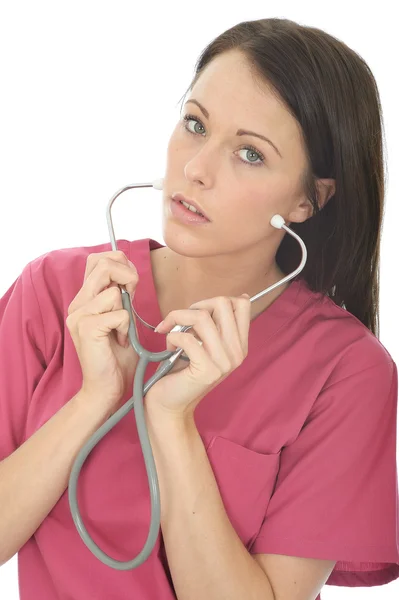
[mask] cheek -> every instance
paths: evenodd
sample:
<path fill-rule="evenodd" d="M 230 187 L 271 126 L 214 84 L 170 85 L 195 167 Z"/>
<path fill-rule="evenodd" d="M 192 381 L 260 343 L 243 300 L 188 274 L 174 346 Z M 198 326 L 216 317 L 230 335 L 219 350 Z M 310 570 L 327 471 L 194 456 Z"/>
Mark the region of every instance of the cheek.
<path fill-rule="evenodd" d="M 294 194 L 294 187 L 290 179 L 280 174 L 271 175 L 266 177 L 262 186 L 262 190 L 256 189 L 249 200 L 249 204 L 251 205 L 253 214 L 263 218 L 271 217 L 275 214 L 286 211 L 292 201 Z"/>
<path fill-rule="evenodd" d="M 241 219 L 246 217 L 251 223 L 257 219 L 264 219 L 272 209 L 273 201 L 273 195 L 270 191 L 269 187 L 265 185 L 261 192 L 258 186 L 256 189 L 243 191 L 240 195 L 235 197 L 236 217 Z"/>
<path fill-rule="evenodd" d="M 177 124 L 176 126 L 172 132 L 167 145 L 167 155 L 169 159 L 175 155 L 183 145 L 182 140 L 181 132 L 179 130 Z"/>
<path fill-rule="evenodd" d="M 173 130 L 169 140 L 168 147 L 169 148 L 174 151 L 178 151 L 180 149 L 188 148 L 190 145 L 190 140 L 192 145 L 192 141 L 190 138 L 195 137 L 188 134 L 184 129 L 184 125 L 177 123 Z"/>
<path fill-rule="evenodd" d="M 258 185 L 252 189 L 247 186 L 239 190 L 232 188 L 224 188 L 219 197 L 228 199 L 224 202 L 224 215 L 223 228 L 229 237 L 229 233 L 234 236 L 239 228 L 241 232 L 242 238 L 249 239 L 256 237 L 258 231 L 263 236 L 271 219 L 274 214 L 281 214 L 287 207 L 290 200 L 290 194 L 283 182 L 272 181 L 271 178 L 266 177 L 261 190 Z"/>
<path fill-rule="evenodd" d="M 223 190 L 223 198 L 227 199 L 223 204 L 224 208 L 220 211 L 223 216 L 222 230 L 226 232 L 226 236 L 232 239 L 237 243 L 237 231 L 240 231 L 240 236 L 241 240 L 246 242 L 257 237 L 257 231 L 264 235 L 265 226 L 270 213 L 270 202 L 265 193 L 259 193 L 259 190 L 248 190 L 237 194 L 237 190 L 230 189 Z"/>
<path fill-rule="evenodd" d="M 176 152 L 178 145 L 176 141 L 176 137 L 173 133 L 172 135 L 169 139 L 167 147 L 167 159 L 170 160 Z"/>

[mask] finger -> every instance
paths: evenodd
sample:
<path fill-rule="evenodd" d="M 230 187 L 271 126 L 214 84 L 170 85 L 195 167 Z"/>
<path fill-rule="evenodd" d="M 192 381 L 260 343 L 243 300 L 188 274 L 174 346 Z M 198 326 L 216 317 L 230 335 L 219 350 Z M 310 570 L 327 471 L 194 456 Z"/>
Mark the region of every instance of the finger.
<path fill-rule="evenodd" d="M 106 257 L 100 257 L 95 268 L 91 272 L 88 276 L 84 284 L 74 299 L 69 308 L 69 313 L 75 310 L 88 302 L 113 283 L 120 285 L 125 285 L 131 297 L 133 295 L 138 281 L 138 275 L 137 270 L 129 265 L 125 265 Z"/>
<path fill-rule="evenodd" d="M 176 325 L 190 325 L 203 343 L 203 348 L 209 355 L 212 360 L 223 373 L 231 368 L 231 362 L 225 348 L 220 334 L 208 310 L 202 309 L 183 309 L 170 312 L 163 322 L 161 326 L 157 326 L 157 332 L 165 332 L 169 331 Z M 185 332 L 175 332 L 179 334 Z M 235 322 L 233 317 L 234 326 L 235 328 Z"/>
<path fill-rule="evenodd" d="M 248 337 L 250 324 L 251 308 L 251 304 L 249 298 L 241 297 L 219 297 L 203 300 L 192 305 L 192 307 L 204 308 L 209 311 L 218 328 L 231 360 L 236 364 L 242 362 L 243 356 L 246 356 L 248 352 Z"/>
<path fill-rule="evenodd" d="M 87 277 L 84 287 L 94 296 L 104 289 L 104 288 L 113 284 L 124 286 L 132 291 L 133 291 L 138 279 L 138 275 L 137 270 L 133 264 L 124 264 L 109 257 L 101 257 L 98 261 L 95 268 Z"/>
<path fill-rule="evenodd" d="M 197 339 L 192 335 L 187 335 L 187 332 L 173 332 L 168 334 L 167 338 L 170 350 L 181 347 L 189 358 L 188 366 L 184 368 L 185 373 L 189 380 L 196 384 L 209 386 L 220 380 L 224 373 L 212 359 L 204 347 L 204 344 L 201 345 Z"/>
<path fill-rule="evenodd" d="M 93 253 L 89 254 L 86 260 L 86 265 L 84 277 L 84 283 L 88 277 L 98 263 L 99 260 L 104 257 L 120 262 L 127 265 L 129 263 L 128 259 L 125 254 L 121 251 L 106 251 L 108 252 Z"/>
<path fill-rule="evenodd" d="M 84 283 L 97 266 L 101 258 L 105 258 L 134 269 L 135 269 L 131 262 L 124 253 L 125 252 L 119 250 L 117 251 L 111 251 L 99 253 L 92 253 L 87 257 L 86 266 L 84 277 Z M 134 292 L 134 288 L 131 284 L 127 284 L 126 288 L 130 295 Z M 118 287 L 124 284 L 120 284 L 117 282 L 112 281 L 107 287 Z"/>
<path fill-rule="evenodd" d="M 249 333 L 251 321 L 251 305 L 250 298 L 239 296 L 241 297 L 233 297 L 232 299 L 234 306 L 234 311 L 239 337 L 241 342 L 241 346 L 246 357 L 248 353 L 248 347 Z"/>

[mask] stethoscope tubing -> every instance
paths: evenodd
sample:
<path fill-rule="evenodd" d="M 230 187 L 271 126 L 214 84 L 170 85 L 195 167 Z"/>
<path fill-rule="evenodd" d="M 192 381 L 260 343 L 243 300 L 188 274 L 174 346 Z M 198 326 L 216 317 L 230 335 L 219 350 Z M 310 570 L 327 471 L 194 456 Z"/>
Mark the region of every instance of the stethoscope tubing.
<path fill-rule="evenodd" d="M 145 349 L 139 342 L 134 322 L 130 295 L 123 286 L 119 286 L 121 290 L 123 308 L 128 311 L 130 319 L 128 334 L 129 340 L 139 357 L 134 378 L 132 397 L 117 411 L 91 436 L 78 453 L 71 470 L 68 487 L 68 496 L 71 514 L 78 533 L 89 550 L 103 563 L 117 570 L 129 570 L 138 567 L 150 556 L 159 535 L 161 517 L 159 484 L 156 467 L 147 429 L 143 401 L 144 397 L 154 384 L 171 370 L 179 357 L 187 360 L 181 347 L 174 351 L 151 352 Z M 88 533 L 81 516 L 77 500 L 77 484 L 81 469 L 91 451 L 99 442 L 133 407 L 134 410 L 139 439 L 143 454 L 149 485 L 151 508 L 151 519 L 147 539 L 140 553 L 131 561 L 117 561 L 101 550 Z M 285 224 L 281 216 L 275 214 L 270 223 L 277 228 L 283 228 L 299 242 L 302 250 L 302 259 L 297 269 L 277 282 L 250 298 L 250 303 L 255 301 L 297 275 L 303 268 L 306 262 L 307 254 L 306 246 L 301 238 Z M 162 178 L 152 182 L 127 185 L 116 192 L 108 202 L 106 214 L 112 250 L 118 251 L 111 214 L 111 209 L 114 202 L 123 192 L 135 188 L 152 187 L 162 191 Z M 161 362 L 159 369 L 144 383 L 144 377 L 147 366 L 150 362 Z M 192 327 L 178 325 L 171 331 L 187 331 Z"/>

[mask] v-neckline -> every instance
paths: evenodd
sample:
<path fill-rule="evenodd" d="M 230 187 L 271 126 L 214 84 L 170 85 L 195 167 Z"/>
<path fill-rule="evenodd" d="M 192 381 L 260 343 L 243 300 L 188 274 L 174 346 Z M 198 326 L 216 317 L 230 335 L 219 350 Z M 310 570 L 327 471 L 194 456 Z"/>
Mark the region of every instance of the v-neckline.
<path fill-rule="evenodd" d="M 314 297 L 315 293 L 310 290 L 304 280 L 294 278 L 278 297 L 262 312 L 251 321 L 248 339 L 248 352 L 266 342 L 289 321 L 298 316 L 302 307 Z M 137 267 L 139 275 L 139 280 L 133 301 L 133 306 L 142 319 L 154 327 L 163 319 L 156 290 L 150 254 L 151 250 L 166 247 L 150 237 L 128 243 L 129 258 Z M 165 350 L 165 337 L 149 329 L 136 316 L 136 320 L 140 342 L 154 352 L 159 352 Z"/>

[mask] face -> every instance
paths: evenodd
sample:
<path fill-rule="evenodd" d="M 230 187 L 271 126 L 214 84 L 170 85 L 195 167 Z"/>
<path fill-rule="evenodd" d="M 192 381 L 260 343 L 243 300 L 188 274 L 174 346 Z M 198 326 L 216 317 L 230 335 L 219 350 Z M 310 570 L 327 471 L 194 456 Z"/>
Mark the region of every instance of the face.
<path fill-rule="evenodd" d="M 299 126 L 294 118 L 266 85 L 256 81 L 244 56 L 235 50 L 215 57 L 203 72 L 185 102 L 180 119 L 173 130 L 167 149 L 167 162 L 163 190 L 164 212 L 164 238 L 168 247 L 180 254 L 200 257 L 253 251 L 262 252 L 261 256 L 274 255 L 282 238 L 282 231 L 270 226 L 270 220 L 274 214 L 282 214 L 288 226 L 291 221 L 304 221 L 312 214 L 310 202 L 304 197 L 300 181 L 306 162 Z M 170 214 L 170 195 L 180 192 L 198 202 L 211 222 L 200 226 L 183 224 Z M 270 139 L 272 144 L 251 135 L 237 135 L 237 129 L 249 130 Z M 196 99 L 209 113 L 208 119 L 202 112 L 190 99 Z M 185 115 L 191 115 L 190 120 L 184 120 Z"/>

